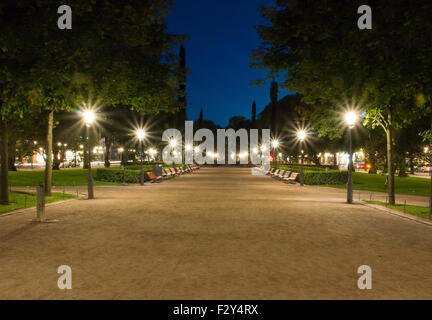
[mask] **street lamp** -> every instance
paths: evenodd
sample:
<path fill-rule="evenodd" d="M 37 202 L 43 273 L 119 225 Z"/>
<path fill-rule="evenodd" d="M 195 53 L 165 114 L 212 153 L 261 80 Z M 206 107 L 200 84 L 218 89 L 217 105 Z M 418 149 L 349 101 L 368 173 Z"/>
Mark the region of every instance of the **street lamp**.
<path fill-rule="evenodd" d="M 304 157 L 304 153 L 303 149 L 301 149 L 301 160 L 300 179 L 300 185 L 303 186 L 304 186 L 304 178 L 303 171 Z M 301 130 L 297 131 L 297 137 L 300 142 L 300 147 L 302 148 L 302 145 L 307 136 L 307 134 L 305 130 Z"/>
<path fill-rule="evenodd" d="M 139 129 L 137 130 L 136 131 L 136 135 L 139 141 L 140 145 L 140 158 L 141 162 L 140 169 L 140 184 L 143 185 L 144 185 L 144 179 L 143 160 L 143 140 L 145 137 L 145 132 L 143 129 Z"/>
<path fill-rule="evenodd" d="M 349 155 L 348 172 L 347 193 L 347 203 L 352 205 L 353 201 L 353 183 L 352 179 L 353 161 L 352 139 L 352 130 L 354 127 L 357 120 L 357 115 L 355 112 L 351 111 L 345 114 L 345 121 L 348 126 L 349 138 Z"/>
<path fill-rule="evenodd" d="M 96 118 L 96 117 L 95 113 L 91 110 L 85 110 L 82 114 L 84 121 L 86 125 L 87 134 L 88 146 L 88 199 L 94 199 L 93 181 L 91 169 L 91 153 L 90 132 L 90 127 L 94 122 Z"/>
<path fill-rule="evenodd" d="M 278 148 L 280 144 L 280 141 L 275 139 L 273 140 L 272 140 L 271 144 L 275 152 L 276 152 L 276 151 Z M 274 158 L 276 158 L 276 162 L 277 164 L 279 163 L 277 157 Z"/>

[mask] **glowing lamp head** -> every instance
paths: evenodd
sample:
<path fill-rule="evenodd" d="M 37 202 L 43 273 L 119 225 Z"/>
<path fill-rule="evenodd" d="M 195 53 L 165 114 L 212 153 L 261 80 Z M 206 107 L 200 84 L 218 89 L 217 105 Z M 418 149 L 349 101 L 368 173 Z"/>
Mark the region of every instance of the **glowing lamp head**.
<path fill-rule="evenodd" d="M 173 148 L 177 145 L 177 141 L 175 139 L 171 139 L 169 143 L 172 148 L 173 146 Z"/>
<path fill-rule="evenodd" d="M 273 140 L 272 143 L 271 142 L 273 148 L 278 148 L 278 147 L 280 143 L 278 140 Z"/>
<path fill-rule="evenodd" d="M 143 129 L 139 129 L 137 130 L 136 131 L 136 135 L 137 137 L 140 141 L 144 139 L 145 135 L 145 131 Z"/>
<path fill-rule="evenodd" d="M 96 117 L 94 112 L 91 110 L 87 110 L 83 112 L 83 116 L 84 120 L 87 125 L 91 125 L 94 121 Z"/>
<path fill-rule="evenodd" d="M 297 137 L 300 141 L 304 141 L 307 135 L 306 131 L 304 130 L 299 130 L 297 133 Z"/>
<path fill-rule="evenodd" d="M 357 115 L 356 113 L 351 111 L 352 112 L 347 112 L 345 115 L 345 122 L 346 122 L 348 126 L 353 127 L 355 124 L 357 120 Z"/>

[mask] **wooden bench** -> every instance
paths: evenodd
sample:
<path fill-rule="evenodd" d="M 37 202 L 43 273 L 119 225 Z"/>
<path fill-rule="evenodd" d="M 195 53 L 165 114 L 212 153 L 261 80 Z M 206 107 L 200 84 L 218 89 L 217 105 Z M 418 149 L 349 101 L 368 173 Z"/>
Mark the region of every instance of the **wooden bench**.
<path fill-rule="evenodd" d="M 291 174 L 291 171 L 285 171 L 285 172 L 284 174 L 279 176 L 279 180 L 283 180 L 285 178 L 289 178 Z"/>
<path fill-rule="evenodd" d="M 162 176 L 156 176 L 152 171 L 148 171 L 150 172 L 147 172 L 147 175 L 151 181 L 151 183 L 157 182 L 161 182 L 162 180 Z"/>
<path fill-rule="evenodd" d="M 269 175 L 273 175 L 271 174 L 275 172 L 275 168 L 271 168 L 266 174 Z"/>
<path fill-rule="evenodd" d="M 297 173 L 293 173 L 287 178 L 283 178 L 282 180 L 286 183 L 296 183 L 296 180 L 299 174 Z"/>

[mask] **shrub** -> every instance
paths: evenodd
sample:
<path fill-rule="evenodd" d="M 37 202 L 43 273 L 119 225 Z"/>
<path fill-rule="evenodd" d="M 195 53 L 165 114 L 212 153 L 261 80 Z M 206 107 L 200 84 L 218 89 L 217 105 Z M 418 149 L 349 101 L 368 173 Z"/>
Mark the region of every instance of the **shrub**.
<path fill-rule="evenodd" d="M 140 183 L 140 170 L 113 169 L 97 169 L 96 174 L 95 180 L 99 181 L 112 182 L 116 182 L 120 183 L 124 182 L 129 183 Z M 150 180 L 146 173 L 144 173 L 145 182 Z"/>
<path fill-rule="evenodd" d="M 307 165 L 303 165 L 304 171 L 324 172 L 328 172 L 325 170 L 338 170 L 338 166 L 331 166 L 329 165 L 323 166 Z M 275 167 L 279 169 L 292 171 L 295 172 L 300 172 L 301 165 L 297 164 L 284 164 L 276 165 L 278 164 L 272 166 Z"/>
<path fill-rule="evenodd" d="M 304 171 L 304 183 L 310 185 L 342 185 L 347 183 L 348 171 L 341 171 L 332 170 L 328 171 L 317 172 L 309 171 Z"/>

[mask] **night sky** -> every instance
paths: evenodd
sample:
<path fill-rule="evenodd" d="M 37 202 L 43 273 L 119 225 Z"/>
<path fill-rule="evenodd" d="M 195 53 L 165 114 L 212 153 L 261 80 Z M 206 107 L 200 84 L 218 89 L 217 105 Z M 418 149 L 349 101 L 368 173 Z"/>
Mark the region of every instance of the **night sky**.
<path fill-rule="evenodd" d="M 262 78 L 265 74 L 249 67 L 251 51 L 259 46 L 260 41 L 254 27 L 265 22 L 257 11 L 261 4 L 266 5 L 274 4 L 272 0 L 220 0 L 214 1 L 192 0 L 176 0 L 176 5 L 172 10 L 172 14 L 167 17 L 169 32 L 189 35 L 189 40 L 186 45 L 187 64 L 193 74 L 187 78 L 187 114 L 190 119 L 196 121 L 199 116 L 199 111 L 202 106 L 204 110 L 204 118 L 225 127 L 232 116 L 240 115 L 249 119 L 251 115 L 251 106 L 254 99 L 257 104 L 257 113 L 261 112 L 269 102 L 269 84 L 261 88 L 249 86 L 250 81 Z M 279 94 L 279 98 L 289 93 L 282 90 Z"/>

